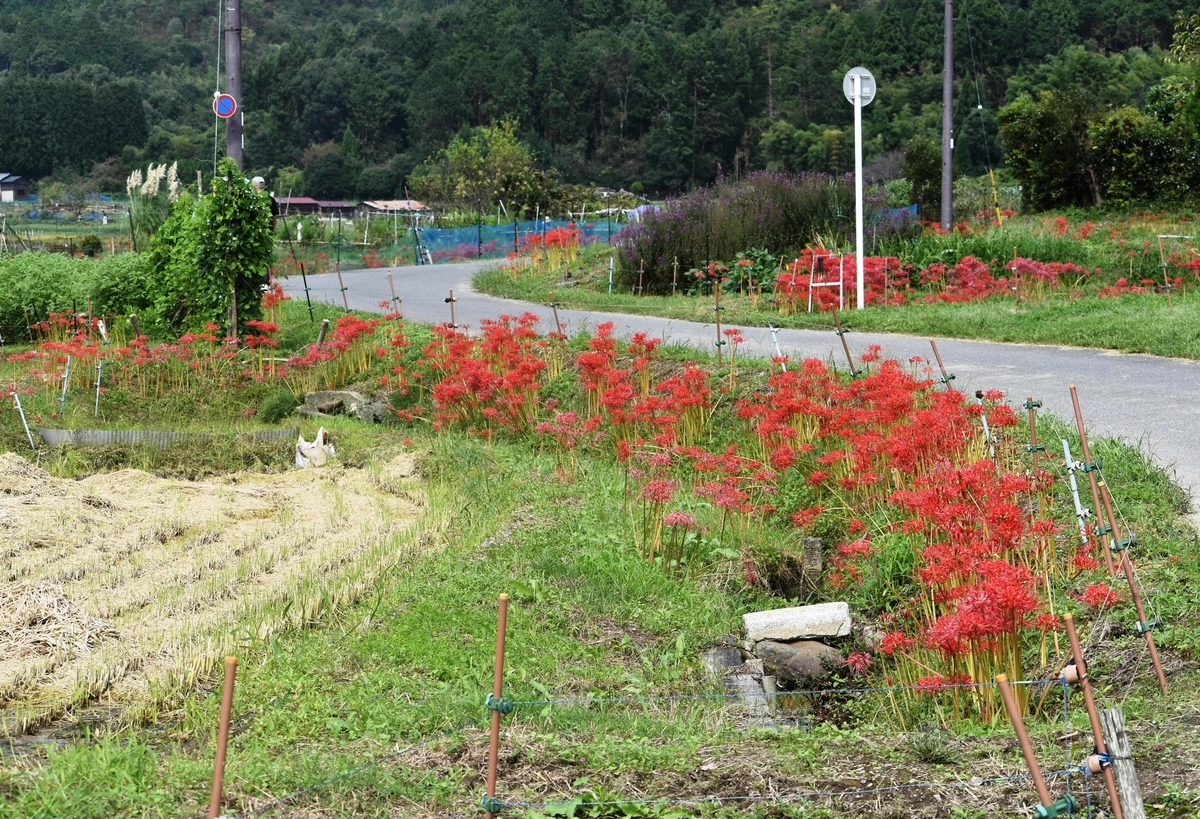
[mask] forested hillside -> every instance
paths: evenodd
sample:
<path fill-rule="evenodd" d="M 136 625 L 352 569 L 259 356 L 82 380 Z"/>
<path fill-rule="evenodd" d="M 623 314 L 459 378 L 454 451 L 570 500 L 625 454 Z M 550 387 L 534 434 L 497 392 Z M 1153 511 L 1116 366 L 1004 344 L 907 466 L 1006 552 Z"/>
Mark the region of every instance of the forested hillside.
<path fill-rule="evenodd" d="M 851 107 L 841 94 L 841 74 L 855 63 L 870 67 L 881 81 L 877 99 L 866 111 L 868 150 L 878 175 L 896 174 L 900 152 L 915 137 L 940 138 L 942 5 L 938 0 L 867 0 L 844 7 L 826 0 L 348 0 L 244 0 L 246 163 L 282 190 L 326 196 L 384 196 L 401 192 L 409 171 L 463 129 L 510 117 L 538 159 L 565 180 L 626 187 L 640 181 L 648 192 L 668 193 L 757 167 L 844 172 L 852 165 Z M 179 161 L 184 179 L 213 168 L 218 0 L 0 0 L 0 170 L 36 177 L 88 174 L 111 190 L 139 163 Z M 1033 204 L 1089 203 L 1096 157 L 1086 136 L 1090 123 L 1125 106 L 1123 133 L 1171 124 L 1191 99 L 1192 76 L 1166 59 L 1177 14 L 1194 11 L 1179 0 L 959 0 L 956 45 L 956 169 L 970 175 L 1001 162 L 999 110 L 1028 92 L 1027 108 L 1010 115 L 1032 142 L 1015 161 L 1027 172 L 1038 142 L 1052 141 L 1046 129 L 1083 136 L 1074 183 Z"/>

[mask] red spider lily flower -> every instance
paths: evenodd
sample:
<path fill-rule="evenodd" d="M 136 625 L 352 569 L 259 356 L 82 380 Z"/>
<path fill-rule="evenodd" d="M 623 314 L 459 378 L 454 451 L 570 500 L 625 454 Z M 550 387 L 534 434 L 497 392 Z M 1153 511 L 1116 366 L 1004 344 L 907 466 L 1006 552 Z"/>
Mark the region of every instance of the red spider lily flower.
<path fill-rule="evenodd" d="M 848 668 L 856 674 L 862 675 L 867 673 L 873 663 L 871 655 L 865 652 L 852 652 L 846 659 L 845 663 Z"/>

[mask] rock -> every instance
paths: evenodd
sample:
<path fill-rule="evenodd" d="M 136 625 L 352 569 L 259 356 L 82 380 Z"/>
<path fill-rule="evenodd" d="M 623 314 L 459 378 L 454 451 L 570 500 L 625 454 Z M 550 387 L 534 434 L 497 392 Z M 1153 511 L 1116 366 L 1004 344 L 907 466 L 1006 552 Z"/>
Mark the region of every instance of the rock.
<path fill-rule="evenodd" d="M 785 641 L 844 637 L 850 635 L 851 623 L 848 604 L 844 602 L 822 604 L 748 613 L 743 616 L 747 639 L 756 642 L 766 640 Z"/>
<path fill-rule="evenodd" d="M 759 643 L 756 650 L 768 669 L 775 671 L 776 676 L 782 679 L 797 682 L 828 677 L 830 668 L 843 664 L 841 652 L 834 648 L 816 641 L 805 640 L 788 643 L 767 640 Z"/>
<path fill-rule="evenodd" d="M 804 538 L 802 542 L 803 551 L 802 564 L 802 570 L 805 575 L 819 576 L 823 569 L 823 546 L 821 538 Z"/>
<path fill-rule="evenodd" d="M 368 396 L 352 390 L 327 390 L 310 392 L 305 395 L 304 404 L 295 411 L 299 414 L 310 417 L 327 417 L 344 414 L 353 416 L 361 420 L 375 423 L 382 422 L 390 417 L 393 413 L 387 394 Z"/>
<path fill-rule="evenodd" d="M 368 398 L 363 394 L 348 390 L 326 390 L 309 392 L 305 395 L 304 406 L 328 414 L 354 414 L 364 405 L 368 403 Z"/>
<path fill-rule="evenodd" d="M 737 697 L 730 705 L 736 707 L 735 703 L 740 705 L 744 715 L 750 718 L 752 722 L 765 724 L 770 722 L 768 702 L 763 689 L 762 679 L 763 675 L 763 661 L 756 659 L 751 659 L 731 669 L 721 679 L 726 692 Z"/>
<path fill-rule="evenodd" d="M 355 411 L 354 415 L 360 420 L 370 423 L 382 423 L 395 414 L 387 394 L 374 396 Z"/>
<path fill-rule="evenodd" d="M 742 665 L 743 661 L 742 650 L 736 646 L 719 646 L 703 651 L 701 658 L 707 671 L 718 676 L 724 674 L 726 670 Z"/>

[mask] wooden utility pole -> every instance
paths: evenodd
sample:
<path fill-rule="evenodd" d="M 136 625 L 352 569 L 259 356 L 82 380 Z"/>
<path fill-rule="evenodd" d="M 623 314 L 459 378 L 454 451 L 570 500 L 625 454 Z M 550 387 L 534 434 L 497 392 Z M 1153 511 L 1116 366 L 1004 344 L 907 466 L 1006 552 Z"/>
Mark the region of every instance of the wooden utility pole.
<path fill-rule="evenodd" d="M 241 8 L 241 0 L 225 0 L 225 30 L 226 72 L 225 93 L 233 97 L 237 105 L 236 113 L 226 119 L 226 155 L 235 161 L 239 169 L 243 169 L 243 128 L 244 116 L 242 94 L 242 61 L 240 12 Z"/>
<path fill-rule="evenodd" d="M 944 37 L 942 167 L 941 226 L 943 230 L 949 231 L 952 223 L 953 173 L 952 163 L 953 145 L 953 0 L 944 0 Z"/>

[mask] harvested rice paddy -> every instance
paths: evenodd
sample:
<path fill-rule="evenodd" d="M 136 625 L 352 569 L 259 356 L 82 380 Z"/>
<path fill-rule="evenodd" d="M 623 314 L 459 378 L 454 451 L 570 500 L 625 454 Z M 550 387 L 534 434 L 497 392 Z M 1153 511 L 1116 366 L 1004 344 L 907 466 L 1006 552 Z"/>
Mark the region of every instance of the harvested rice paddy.
<path fill-rule="evenodd" d="M 405 453 L 364 468 L 330 467 L 273 474 L 238 473 L 199 481 L 160 478 L 135 469 L 109 472 L 74 481 L 55 477 L 13 454 L 0 453 L 0 737 L 15 735 L 53 719 L 69 718 L 86 704 L 111 705 L 126 722 L 151 716 L 157 707 L 191 688 L 240 645 L 313 620 L 326 611 L 362 597 L 415 550 L 440 542 L 442 524 L 415 476 L 413 458 Z"/>

